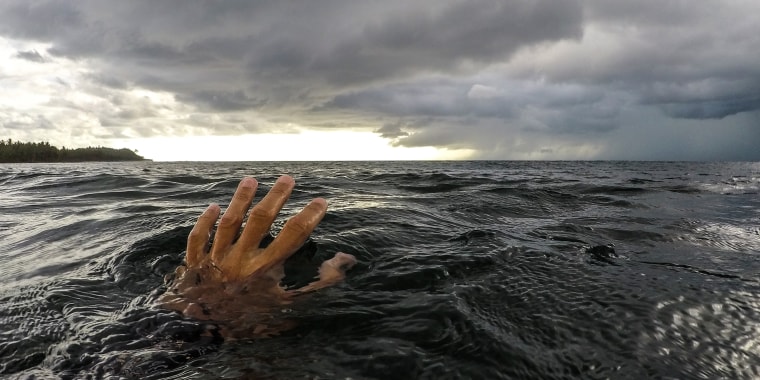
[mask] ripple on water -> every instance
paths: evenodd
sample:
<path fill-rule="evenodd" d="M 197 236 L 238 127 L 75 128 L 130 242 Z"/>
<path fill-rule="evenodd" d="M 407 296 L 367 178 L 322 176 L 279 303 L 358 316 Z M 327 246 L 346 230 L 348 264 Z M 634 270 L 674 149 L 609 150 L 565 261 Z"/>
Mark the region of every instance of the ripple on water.
<path fill-rule="evenodd" d="M 338 378 L 545 378 L 760 378 L 760 286 L 757 281 L 757 199 L 749 194 L 758 170 L 750 164 L 477 162 L 473 163 L 262 163 L 238 164 L 180 163 L 108 164 L 12 167 L 0 174 L 4 197 L 0 197 L 0 267 L 5 268 L 0 286 L 0 376 L 55 378 Z M 262 196 L 277 176 L 285 172 L 296 174 L 301 185 L 282 214 L 291 216 L 312 196 L 328 197 L 332 208 L 310 242 L 285 283 L 294 285 L 310 279 L 317 263 L 339 249 L 356 255 L 360 261 L 343 284 L 312 295 L 285 311 L 302 324 L 272 340 L 221 342 L 212 326 L 154 308 L 152 302 L 163 289 L 163 276 L 181 262 L 187 233 L 206 203 L 227 201 L 242 175 L 257 175 L 261 184 L 257 196 Z"/>

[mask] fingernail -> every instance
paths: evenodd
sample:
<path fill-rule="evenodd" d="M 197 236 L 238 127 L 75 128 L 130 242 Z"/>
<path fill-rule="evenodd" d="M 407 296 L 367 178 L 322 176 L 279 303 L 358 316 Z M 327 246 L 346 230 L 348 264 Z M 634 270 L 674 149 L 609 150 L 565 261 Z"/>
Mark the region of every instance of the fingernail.
<path fill-rule="evenodd" d="M 293 183 L 295 182 L 293 178 L 294 177 L 292 177 L 288 175 L 283 175 L 279 177 L 276 182 L 279 183 Z"/>
<path fill-rule="evenodd" d="M 241 180 L 240 184 L 241 186 L 250 187 L 254 186 L 256 184 L 255 180 L 251 177 L 245 177 Z"/>

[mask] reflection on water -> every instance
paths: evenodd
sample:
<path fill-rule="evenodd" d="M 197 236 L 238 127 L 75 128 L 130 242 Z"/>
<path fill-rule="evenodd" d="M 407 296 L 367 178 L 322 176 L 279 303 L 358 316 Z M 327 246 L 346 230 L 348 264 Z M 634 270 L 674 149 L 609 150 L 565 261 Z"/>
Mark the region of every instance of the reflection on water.
<path fill-rule="evenodd" d="M 751 163 L 497 162 L 327 163 L 147 163 L 0 166 L 0 377 L 19 378 L 341 378 L 364 379 L 407 378 L 525 378 L 548 379 L 591 378 L 711 378 L 751 379 L 760 377 L 760 261 L 760 198 L 756 197 L 760 165 Z M 285 284 L 297 284 L 314 275 L 318 264 L 337 251 L 353 253 L 360 261 L 343 284 L 310 296 L 286 311 L 300 326 L 274 339 L 228 342 L 208 333 L 213 327 L 154 307 L 154 301 L 163 291 L 163 278 L 181 262 L 187 232 L 207 203 L 227 201 L 242 175 L 255 175 L 261 183 L 260 197 L 281 173 L 294 174 L 299 184 L 282 215 L 292 215 L 314 196 L 327 197 L 331 208 L 309 244 L 290 261 Z"/>
<path fill-rule="evenodd" d="M 685 237 L 685 240 L 690 240 L 693 244 L 746 253 L 756 253 L 760 252 L 760 226 L 756 225 L 746 225 L 738 226 L 726 223 L 713 222 L 701 225 L 695 226 L 693 235 Z"/>
<path fill-rule="evenodd" d="M 739 292 L 717 301 L 695 304 L 696 300 L 689 300 L 682 296 L 668 302 L 662 302 L 657 305 L 657 324 L 654 331 L 645 335 L 645 349 L 656 349 L 664 362 L 671 363 L 674 367 L 687 370 L 706 378 L 722 377 L 727 373 L 745 374 L 745 378 L 753 378 L 759 375 L 757 360 L 760 356 L 760 326 L 757 322 L 760 305 L 758 295 Z M 692 357 L 682 357 L 683 351 L 692 352 L 709 359 L 706 363 L 693 362 Z M 681 349 L 667 347 L 674 344 Z"/>

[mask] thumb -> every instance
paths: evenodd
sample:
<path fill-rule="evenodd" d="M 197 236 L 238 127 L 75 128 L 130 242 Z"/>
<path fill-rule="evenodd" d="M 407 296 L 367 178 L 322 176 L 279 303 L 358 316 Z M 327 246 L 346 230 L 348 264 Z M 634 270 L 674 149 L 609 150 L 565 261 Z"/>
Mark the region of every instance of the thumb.
<path fill-rule="evenodd" d="M 321 282 L 333 283 L 342 280 L 345 276 L 345 272 L 356 264 L 357 262 L 356 258 L 352 255 L 341 252 L 337 252 L 334 257 L 323 262 L 319 270 L 319 277 Z"/>

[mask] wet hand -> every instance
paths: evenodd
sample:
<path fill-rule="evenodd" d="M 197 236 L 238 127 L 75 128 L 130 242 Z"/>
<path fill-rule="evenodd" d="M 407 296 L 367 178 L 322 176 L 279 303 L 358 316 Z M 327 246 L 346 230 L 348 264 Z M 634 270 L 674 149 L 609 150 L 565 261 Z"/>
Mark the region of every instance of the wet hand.
<path fill-rule="evenodd" d="M 357 262 L 353 256 L 340 252 L 320 266 L 319 279 L 300 289 L 286 290 L 279 285 L 284 275 L 283 263 L 300 248 L 325 215 L 327 207 L 326 200 L 319 198 L 312 200 L 303 210 L 286 222 L 281 231 L 267 247 L 260 247 L 262 241 L 269 233 L 272 224 L 293 190 L 295 182 L 291 176 L 281 176 L 266 196 L 250 210 L 258 184 L 255 179 L 247 177 L 241 181 L 228 207 L 220 219 L 221 208 L 215 204 L 210 205 L 201 215 L 188 237 L 186 257 L 186 266 L 177 267 L 173 283 L 159 301 L 163 306 L 197 319 L 226 322 L 232 330 L 241 329 L 257 335 L 271 334 L 282 328 L 269 326 L 262 318 L 278 307 L 290 303 L 295 296 L 316 290 L 337 283 L 345 277 L 345 271 Z M 218 218 L 219 222 L 210 247 L 209 243 Z"/>

